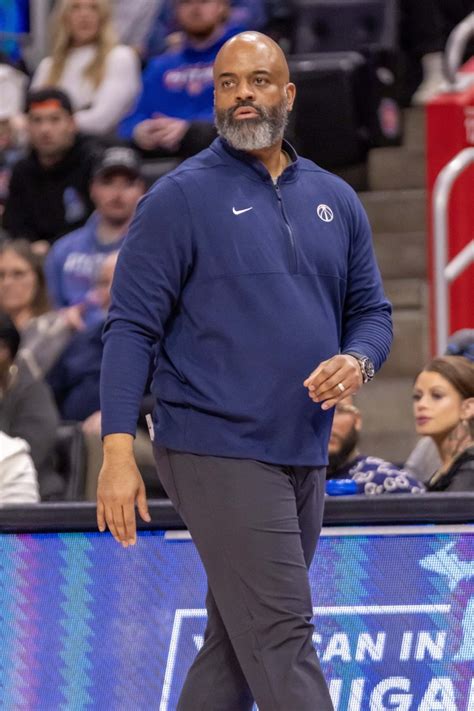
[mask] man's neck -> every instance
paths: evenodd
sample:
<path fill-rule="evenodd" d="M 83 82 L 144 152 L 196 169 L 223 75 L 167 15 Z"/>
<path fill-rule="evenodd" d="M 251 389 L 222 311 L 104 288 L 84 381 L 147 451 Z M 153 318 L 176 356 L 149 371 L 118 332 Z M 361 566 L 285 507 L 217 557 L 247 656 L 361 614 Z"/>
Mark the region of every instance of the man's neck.
<path fill-rule="evenodd" d="M 45 168 L 49 168 L 53 167 L 58 164 L 65 158 L 66 152 L 62 152 L 61 154 L 57 154 L 45 156 L 38 153 L 38 160 L 41 166 Z"/>
<path fill-rule="evenodd" d="M 205 36 L 199 35 L 192 35 L 186 32 L 186 43 L 193 48 L 197 50 L 203 50 L 213 45 L 223 34 L 225 28 L 223 24 L 220 24 L 209 34 Z"/>
<path fill-rule="evenodd" d="M 250 151 L 248 152 L 264 164 L 274 181 L 278 178 L 287 166 L 289 159 L 286 153 L 282 149 L 282 141 L 280 140 L 277 144 L 260 150 Z"/>
<path fill-rule="evenodd" d="M 110 245 L 120 241 L 127 229 L 130 221 L 127 221 L 123 223 L 113 223 L 101 217 L 97 226 L 96 232 L 98 240 L 101 244 Z"/>

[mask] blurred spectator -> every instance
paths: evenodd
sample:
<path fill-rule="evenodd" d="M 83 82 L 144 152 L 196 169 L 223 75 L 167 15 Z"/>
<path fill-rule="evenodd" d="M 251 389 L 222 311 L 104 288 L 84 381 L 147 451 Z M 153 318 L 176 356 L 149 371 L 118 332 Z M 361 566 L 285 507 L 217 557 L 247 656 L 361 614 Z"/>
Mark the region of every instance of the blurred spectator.
<path fill-rule="evenodd" d="M 130 110 L 141 88 L 139 59 L 132 48 L 117 44 L 116 36 L 112 26 L 109 0 L 60 0 L 53 16 L 53 40 L 52 55 L 41 62 L 33 77 L 32 88 L 43 88 L 49 86 L 56 86 L 68 91 L 73 105 L 75 121 L 80 131 L 87 134 L 104 135 L 114 131 L 122 117 Z"/>
<path fill-rule="evenodd" d="M 440 468 L 442 463 L 439 454 L 438 450 L 432 438 L 425 436 L 420 439 L 408 458 L 405 464 L 405 468 L 421 481 L 425 481 L 431 478 L 436 471 Z M 465 357 L 474 363 L 474 329 L 461 329 L 453 334 L 449 339 L 448 344 L 445 355 L 460 355 Z"/>
<path fill-rule="evenodd" d="M 171 47 L 180 46 L 184 40 L 176 9 L 176 0 L 160 0 L 160 11 L 155 14 L 154 22 L 148 36 L 147 55 L 151 57 L 162 53 Z M 266 5 L 272 6 L 272 2 L 261 0 L 231 0 L 227 24 L 240 30 L 248 29 L 257 30 L 262 30 L 267 23 L 267 14 Z M 203 4 L 211 0 L 196 0 Z"/>
<path fill-rule="evenodd" d="M 24 504 L 37 503 L 39 499 L 39 491 L 36 471 L 30 455 L 28 443 L 20 438 L 13 438 L 0 431 L 0 506 L 15 504 Z"/>
<path fill-rule="evenodd" d="M 41 498 L 49 499 L 60 498 L 64 489 L 64 482 L 53 470 L 53 457 L 59 420 L 57 411 L 48 386 L 41 380 L 36 379 L 29 369 L 26 362 L 14 363 L 20 341 L 20 335 L 9 317 L 0 312 L 0 431 L 13 438 L 19 437 L 28 443 L 33 461 L 38 475 Z"/>
<path fill-rule="evenodd" d="M 101 311 L 102 317 L 101 321 L 81 332 L 77 333 L 49 375 L 48 379 L 53 391 L 63 419 L 82 421 L 86 441 L 88 457 L 86 496 L 89 500 L 95 500 L 98 474 L 101 468 L 102 458 L 100 398 L 100 370 L 103 350 L 102 332 L 110 302 L 110 293 L 118 252 L 113 252 L 106 257 L 100 268 L 94 289 L 94 298 Z M 152 489 L 156 491 L 160 489 L 156 473 L 151 443 L 147 431 L 139 427 L 134 445 L 137 461 Z"/>
<path fill-rule="evenodd" d="M 442 465 L 427 483 L 427 490 L 432 491 L 474 491 L 474 363 L 463 356 L 443 356 L 434 359 L 423 369 L 416 379 L 413 392 L 414 408 L 417 434 L 432 438 L 437 448 Z"/>
<path fill-rule="evenodd" d="M 0 244 L 0 309 L 11 318 L 21 337 L 20 349 L 16 359 L 26 360 L 32 374 L 38 378 L 43 377 L 54 363 L 69 341 L 75 330 L 83 327 L 80 307 L 73 307 L 59 311 L 51 311 L 47 293 L 42 258 L 33 252 L 30 244 L 25 240 L 11 240 Z"/>
<path fill-rule="evenodd" d="M 24 121 L 22 115 L 24 95 L 27 81 L 27 76 L 0 57 L 0 216 L 8 194 L 8 189 L 11 173 L 14 165 L 23 155 L 22 136 L 24 139 Z"/>
<path fill-rule="evenodd" d="M 114 147 L 106 150 L 94 169 L 90 190 L 90 194 L 96 210 L 83 227 L 63 237 L 55 243 L 47 257 L 45 266 L 48 289 L 55 307 L 64 307 L 85 303 L 84 319 L 88 325 L 103 317 L 101 311 L 87 296 L 94 283 L 101 263 L 106 255 L 117 250 L 121 246 L 139 199 L 145 193 L 145 184 L 140 171 L 140 163 L 133 149 L 125 147 Z"/>
<path fill-rule="evenodd" d="M 215 57 L 220 48 L 237 30 L 226 25 L 229 7 L 227 0 L 175 0 L 177 19 L 186 36 L 186 43 L 181 49 L 156 58 L 150 62 L 144 74 L 144 85 L 142 94 L 134 110 L 121 124 L 119 132 L 123 138 L 132 139 L 139 148 L 155 155 L 175 155 L 184 158 L 206 147 L 212 141 L 216 134 L 213 124 L 213 89 L 212 68 Z"/>
<path fill-rule="evenodd" d="M 134 48 L 140 56 L 145 57 L 147 50 L 147 42 L 156 17 L 163 5 L 164 0 L 125 0 L 114 0 L 112 9 L 114 26 L 120 41 L 121 42 Z"/>
<path fill-rule="evenodd" d="M 55 89 L 47 89 L 28 93 L 26 109 L 31 150 L 28 156 L 21 160 L 14 166 L 10 183 L 10 190 L 5 207 L 3 226 L 14 237 L 24 237 L 35 244 L 35 249 L 44 253 L 53 241 L 70 230 L 82 225 L 93 210 L 93 206 L 89 196 L 89 186 L 92 164 L 95 157 L 94 148 L 87 140 L 78 135 L 69 98 L 62 91 Z"/>
<path fill-rule="evenodd" d="M 416 480 L 398 466 L 379 458 L 360 454 L 358 447 L 362 425 L 362 419 L 360 411 L 353 403 L 353 399 L 349 396 L 335 407 L 334 417 L 329 444 L 329 464 L 327 470 L 327 479 L 352 480 L 358 484 L 358 493 L 364 493 L 370 495 L 386 493 L 414 493 L 423 491 L 423 485 Z"/>

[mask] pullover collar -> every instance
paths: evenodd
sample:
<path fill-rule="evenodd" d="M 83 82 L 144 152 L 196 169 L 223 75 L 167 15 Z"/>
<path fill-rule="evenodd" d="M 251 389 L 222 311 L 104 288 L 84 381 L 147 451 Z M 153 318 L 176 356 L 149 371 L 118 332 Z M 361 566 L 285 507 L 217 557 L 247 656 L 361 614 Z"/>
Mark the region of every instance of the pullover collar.
<path fill-rule="evenodd" d="M 224 138 L 218 137 L 211 145 L 211 150 L 213 150 L 219 155 L 227 160 L 230 158 L 248 166 L 257 177 L 267 182 L 272 183 L 272 178 L 266 167 L 258 158 L 247 152 L 233 148 Z M 291 162 L 284 170 L 278 179 L 278 182 L 291 182 L 297 178 L 300 165 L 300 160 L 294 148 L 289 142 L 283 139 L 282 149 L 289 155 Z"/>

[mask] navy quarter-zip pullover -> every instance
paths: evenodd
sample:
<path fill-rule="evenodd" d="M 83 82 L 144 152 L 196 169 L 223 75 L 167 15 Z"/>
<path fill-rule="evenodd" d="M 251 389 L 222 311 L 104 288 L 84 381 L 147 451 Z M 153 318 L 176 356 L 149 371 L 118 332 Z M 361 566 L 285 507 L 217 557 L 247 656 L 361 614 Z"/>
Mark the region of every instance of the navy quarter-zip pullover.
<path fill-rule="evenodd" d="M 290 145 L 283 146 L 293 160 L 275 184 L 264 165 L 249 154 L 235 150 L 219 137 L 212 145 L 157 182 L 140 202 L 118 261 L 112 292 L 112 303 L 104 332 L 101 398 L 103 433 L 135 433 L 140 402 L 153 353 L 155 357 L 152 390 L 157 402 L 154 414 L 155 442 L 171 449 L 200 454 L 262 460 L 274 464 L 325 466 L 332 414 L 311 401 L 302 382 L 320 362 L 340 352 L 353 351 L 369 356 L 378 370 L 387 356 L 392 340 L 391 309 L 385 297 L 374 255 L 368 219 L 354 191 L 342 180 L 297 155 Z"/>

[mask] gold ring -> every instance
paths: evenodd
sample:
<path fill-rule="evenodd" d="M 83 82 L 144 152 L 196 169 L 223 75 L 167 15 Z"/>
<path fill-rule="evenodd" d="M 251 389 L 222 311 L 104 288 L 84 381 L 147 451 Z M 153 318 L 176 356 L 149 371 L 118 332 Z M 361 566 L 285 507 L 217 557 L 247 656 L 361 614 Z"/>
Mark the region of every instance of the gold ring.
<path fill-rule="evenodd" d="M 339 383 L 338 382 L 337 387 L 340 391 L 342 394 L 345 390 L 345 388 L 343 384 L 343 383 Z"/>

